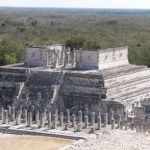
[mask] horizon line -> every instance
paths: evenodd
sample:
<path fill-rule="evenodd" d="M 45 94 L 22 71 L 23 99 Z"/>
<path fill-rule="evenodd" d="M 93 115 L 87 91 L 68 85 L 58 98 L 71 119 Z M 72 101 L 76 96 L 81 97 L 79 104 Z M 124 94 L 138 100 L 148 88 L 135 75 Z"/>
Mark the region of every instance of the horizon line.
<path fill-rule="evenodd" d="M 111 8 L 103 7 L 104 8 L 100 7 L 102 8 L 94 7 L 54 7 L 40 6 L 42 7 L 36 6 L 31 6 L 33 7 L 27 6 L 0 6 L 0 8 L 45 8 L 60 9 L 112 9 L 117 10 L 115 9 L 122 10 L 150 10 L 150 8 L 119 8 L 115 7 L 117 8 L 113 8 L 109 7 Z"/>

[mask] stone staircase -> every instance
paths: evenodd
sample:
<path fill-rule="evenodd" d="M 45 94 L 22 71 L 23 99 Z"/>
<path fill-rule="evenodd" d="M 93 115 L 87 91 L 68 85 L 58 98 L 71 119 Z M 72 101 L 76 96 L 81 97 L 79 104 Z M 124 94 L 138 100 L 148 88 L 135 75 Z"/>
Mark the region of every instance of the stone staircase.
<path fill-rule="evenodd" d="M 101 74 L 103 75 L 104 79 L 110 79 L 116 77 L 114 78 L 125 75 L 128 74 L 126 75 L 132 74 L 138 72 L 140 72 L 148 69 L 146 68 L 148 67 L 144 66 L 129 65 L 125 65 L 123 66 L 112 68 L 106 69 L 104 70 L 100 70 Z"/>
<path fill-rule="evenodd" d="M 113 100 L 124 104 L 126 103 L 130 103 L 130 105 L 135 101 L 139 101 L 149 96 L 150 92 L 150 72 L 149 68 L 141 66 L 128 65 L 123 68 L 117 68 L 111 70 L 111 69 L 107 71 L 106 69 L 103 77 L 104 79 L 104 85 L 107 89 L 106 91 L 107 99 Z M 112 72 L 112 74 L 112 75 L 108 73 L 111 72 Z M 114 73 L 113 72 L 113 71 L 117 71 Z"/>
<path fill-rule="evenodd" d="M 118 84 L 117 82 L 116 86 L 114 83 L 114 86 L 108 87 L 107 88 L 107 93 L 109 96 L 113 95 L 113 96 L 117 95 L 115 96 L 119 95 L 118 96 L 131 91 L 133 92 L 141 88 L 141 89 L 145 87 L 149 87 L 150 85 L 150 77 L 146 76 L 145 76 L 141 78 L 136 78 L 125 82 Z"/>

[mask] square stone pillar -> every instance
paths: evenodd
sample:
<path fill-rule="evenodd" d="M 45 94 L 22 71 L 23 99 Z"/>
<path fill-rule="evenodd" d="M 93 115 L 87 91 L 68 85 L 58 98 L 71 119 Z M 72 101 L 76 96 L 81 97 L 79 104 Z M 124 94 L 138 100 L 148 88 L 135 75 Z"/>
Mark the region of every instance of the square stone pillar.
<path fill-rule="evenodd" d="M 8 110 L 4 110 L 3 115 L 3 124 L 9 124 L 9 123 Z"/>
<path fill-rule="evenodd" d="M 4 109 L 1 105 L 0 110 L 0 120 L 3 120 L 3 117 Z"/>

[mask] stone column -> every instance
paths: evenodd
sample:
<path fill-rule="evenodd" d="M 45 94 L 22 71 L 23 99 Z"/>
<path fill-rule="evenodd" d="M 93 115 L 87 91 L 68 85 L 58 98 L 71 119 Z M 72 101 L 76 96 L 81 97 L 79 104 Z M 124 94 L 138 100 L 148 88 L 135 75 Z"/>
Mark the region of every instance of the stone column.
<path fill-rule="evenodd" d="M 53 114 L 53 129 L 56 129 L 57 127 L 57 115 L 55 114 Z"/>
<path fill-rule="evenodd" d="M 126 120 L 125 122 L 125 130 L 129 129 L 128 128 L 128 125 Z"/>
<path fill-rule="evenodd" d="M 101 130 L 102 125 L 101 120 L 101 116 L 99 115 L 97 119 L 98 123 L 98 130 Z"/>
<path fill-rule="evenodd" d="M 67 63 L 67 55 L 65 47 L 64 50 L 64 55 L 63 53 L 64 57 L 64 67 L 66 67 Z"/>
<path fill-rule="evenodd" d="M 130 125 L 131 129 L 131 130 L 135 130 L 135 123 L 133 122 L 132 121 Z"/>
<path fill-rule="evenodd" d="M 45 125 L 45 113 L 44 112 L 40 114 L 40 126 L 38 127 L 43 128 Z"/>
<path fill-rule="evenodd" d="M 21 114 L 18 112 L 17 111 L 16 118 L 16 125 L 20 125 L 21 119 Z"/>
<path fill-rule="evenodd" d="M 62 61 L 61 61 L 63 66 L 64 66 L 65 56 L 65 50 L 64 52 L 65 47 L 63 46 L 61 53 L 61 57 Z"/>
<path fill-rule="evenodd" d="M 76 115 L 74 113 L 72 116 L 72 127 L 75 127 L 76 123 Z"/>
<path fill-rule="evenodd" d="M 24 109 L 23 112 L 23 121 L 26 125 L 28 121 L 27 117 L 28 119 L 28 114 L 27 109 Z"/>
<path fill-rule="evenodd" d="M 60 115 L 60 126 L 63 126 L 63 120 L 64 116 L 63 118 L 63 112 L 61 112 Z"/>
<path fill-rule="evenodd" d="M 18 111 L 20 115 L 21 118 L 22 115 L 22 106 L 20 106 Z"/>
<path fill-rule="evenodd" d="M 124 112 L 123 115 L 123 120 L 125 120 L 126 121 L 128 117 L 127 114 L 127 112 Z"/>
<path fill-rule="evenodd" d="M 115 129 L 115 119 L 112 119 L 111 122 L 111 129 Z"/>
<path fill-rule="evenodd" d="M 76 50 L 74 48 L 73 53 L 73 65 L 75 68 L 76 64 Z"/>
<path fill-rule="evenodd" d="M 8 105 L 8 115 L 10 118 L 11 115 L 11 111 L 12 113 L 11 108 L 11 107 L 12 106 Z"/>
<path fill-rule="evenodd" d="M 54 58 L 54 68 L 57 68 L 58 66 L 58 50 L 55 49 Z"/>
<path fill-rule="evenodd" d="M 85 129 L 89 128 L 88 127 L 88 116 L 86 116 L 84 117 L 85 123 Z"/>
<path fill-rule="evenodd" d="M 49 94 L 48 89 L 46 89 L 46 107 L 49 108 L 50 107 Z"/>
<path fill-rule="evenodd" d="M 91 126 L 94 126 L 95 122 L 95 112 L 92 112 L 91 115 Z"/>
<path fill-rule="evenodd" d="M 65 125 L 65 130 L 68 130 L 69 128 L 70 123 L 69 125 L 68 121 Z"/>
<path fill-rule="evenodd" d="M 98 116 L 101 116 L 101 109 L 98 109 Z"/>
<path fill-rule="evenodd" d="M 8 110 L 4 110 L 3 115 L 3 124 L 8 124 L 9 122 L 9 121 L 8 118 L 9 120 L 8 114 Z"/>
<path fill-rule="evenodd" d="M 105 113 L 104 118 L 104 126 L 106 127 L 108 124 L 108 113 Z"/>
<path fill-rule="evenodd" d="M 114 118 L 114 111 L 112 109 L 111 114 L 111 122 Z"/>
<path fill-rule="evenodd" d="M 49 110 L 48 115 L 48 129 L 52 128 L 51 127 L 51 112 Z"/>
<path fill-rule="evenodd" d="M 82 124 L 78 124 L 77 127 L 77 131 L 80 132 L 82 131 Z"/>
<path fill-rule="evenodd" d="M 4 110 L 4 108 L 2 107 L 0 107 L 0 120 L 3 120 Z"/>
<path fill-rule="evenodd" d="M 84 110 L 84 115 L 87 116 L 88 116 L 88 110 L 87 106 Z"/>
<path fill-rule="evenodd" d="M 15 115 L 16 111 L 14 107 L 13 107 L 11 111 L 11 120 L 14 121 L 15 121 L 16 115 L 16 113 Z"/>
<path fill-rule="evenodd" d="M 135 104 L 132 104 L 132 109 L 133 115 L 134 117 L 135 109 Z"/>
<path fill-rule="evenodd" d="M 92 126 L 90 130 L 90 133 L 95 133 L 95 128 Z"/>
<path fill-rule="evenodd" d="M 70 112 L 67 108 L 66 113 L 67 119 L 67 123 L 70 123 Z"/>
<path fill-rule="evenodd" d="M 44 112 L 44 121 L 46 121 L 47 117 L 47 113 L 45 108 L 43 114 Z"/>
<path fill-rule="evenodd" d="M 83 125 L 82 124 L 82 111 L 80 111 L 78 112 L 79 118 L 79 124 Z"/>
<path fill-rule="evenodd" d="M 33 115 L 32 117 L 32 112 L 29 112 L 28 115 L 28 126 L 31 127 L 32 125 L 32 119 Z"/>
<path fill-rule="evenodd" d="M 39 114 L 39 110 L 37 109 L 36 111 L 35 122 L 38 126 L 39 125 L 39 121 L 40 115 Z"/>
<path fill-rule="evenodd" d="M 58 120 L 58 109 L 56 109 L 55 111 L 57 122 Z"/>
<path fill-rule="evenodd" d="M 122 128 L 121 127 L 121 115 L 119 115 L 118 118 L 118 129 Z"/>
<path fill-rule="evenodd" d="M 70 48 L 67 49 L 67 53 L 68 59 L 67 64 L 70 65 L 70 61 L 71 57 L 70 54 L 71 56 Z"/>

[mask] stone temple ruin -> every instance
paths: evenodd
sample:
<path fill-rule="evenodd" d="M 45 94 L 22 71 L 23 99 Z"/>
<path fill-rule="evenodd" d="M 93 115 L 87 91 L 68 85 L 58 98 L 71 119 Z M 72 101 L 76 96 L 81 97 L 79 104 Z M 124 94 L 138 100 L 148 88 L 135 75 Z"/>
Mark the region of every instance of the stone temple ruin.
<path fill-rule="evenodd" d="M 122 118 L 131 117 L 149 120 L 150 106 L 150 70 L 145 66 L 139 66 L 130 64 L 128 60 L 128 47 L 119 47 L 96 51 L 78 50 L 71 51 L 69 48 L 67 49 L 62 45 L 56 44 L 58 45 L 42 46 L 30 46 L 26 47 L 26 59 L 25 63 L 9 65 L 0 67 L 0 101 L 1 107 L 0 114 L 0 118 L 4 123 L 8 123 L 8 117 L 12 120 L 16 120 L 16 124 L 20 124 L 22 118 L 22 122 L 28 122 L 29 126 L 31 126 L 33 122 L 38 123 L 42 128 L 44 125 L 44 118 L 47 116 L 49 126 L 51 122 L 51 114 L 53 117 L 53 128 L 56 128 L 58 119 L 62 125 L 64 120 L 68 123 L 72 121 L 74 126 L 77 114 L 79 125 L 84 120 L 86 129 L 88 126 L 88 118 L 91 122 L 91 124 L 98 123 L 98 128 L 101 128 L 101 120 L 106 125 L 109 120 L 113 118 L 120 120 Z M 82 128 L 79 126 L 79 131 Z"/>

